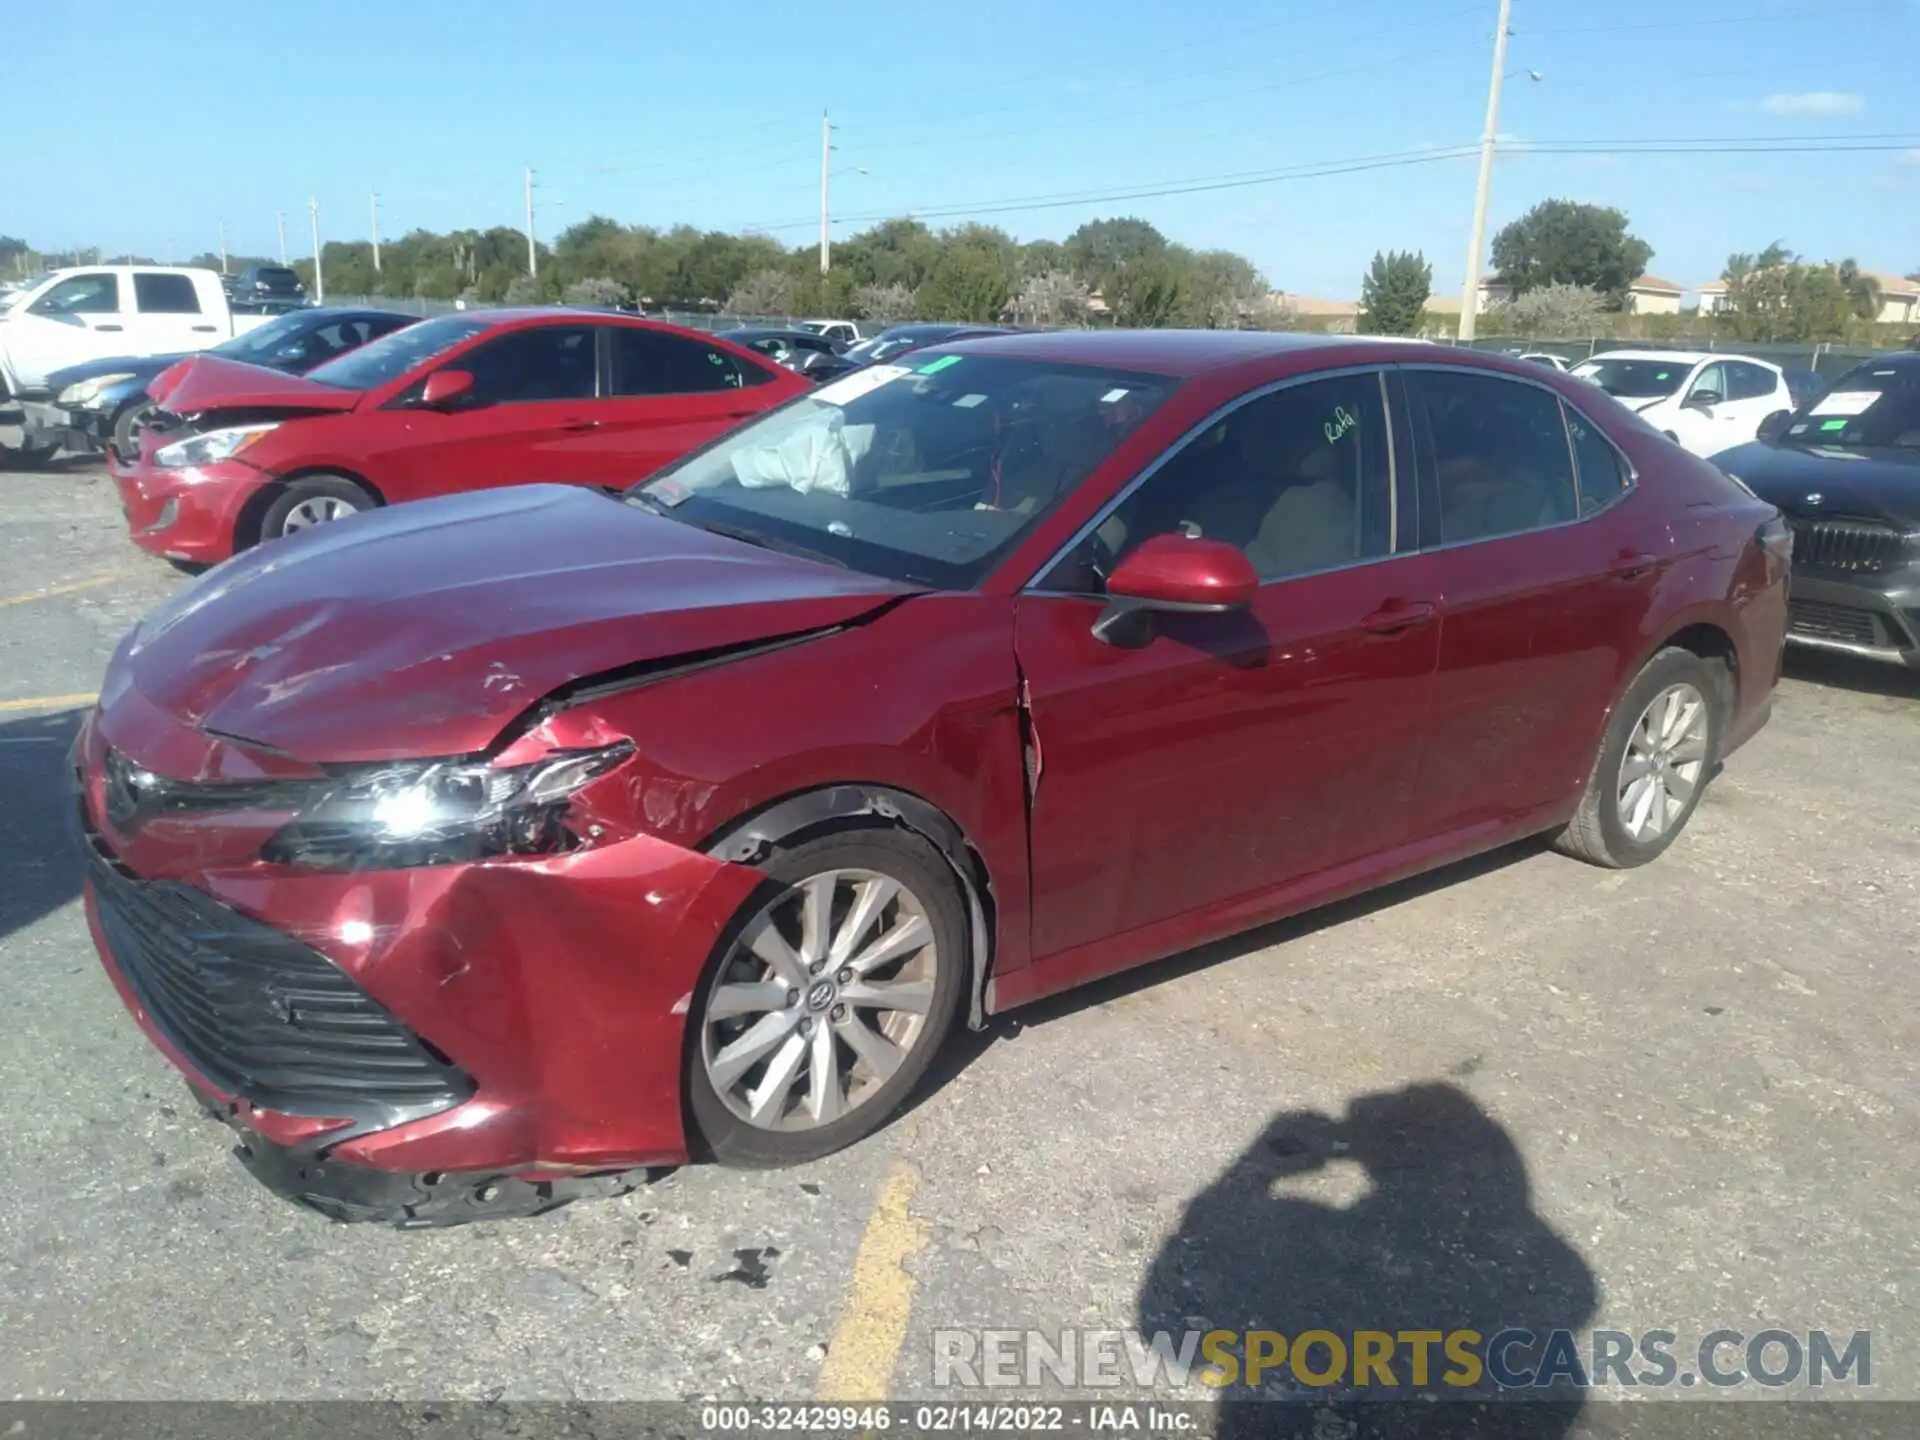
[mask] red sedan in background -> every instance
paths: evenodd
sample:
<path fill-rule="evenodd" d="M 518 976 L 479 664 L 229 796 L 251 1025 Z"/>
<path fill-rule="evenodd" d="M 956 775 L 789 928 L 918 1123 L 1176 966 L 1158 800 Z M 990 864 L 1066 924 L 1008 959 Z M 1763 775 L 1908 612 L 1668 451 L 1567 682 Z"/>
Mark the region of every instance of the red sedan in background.
<path fill-rule="evenodd" d="M 204 566 L 266 540 L 383 505 L 524 481 L 627 486 L 734 425 L 807 389 L 808 382 L 737 345 L 678 327 L 611 314 L 542 309 L 460 314 L 422 322 L 297 377 L 209 357 L 194 357 L 157 377 L 149 392 L 162 410 L 186 423 L 144 432 L 137 461 L 111 463 L 133 538 L 143 548 L 179 563 Z"/>
<path fill-rule="evenodd" d="M 333 1215 L 418 1223 L 541 1208 L 631 1170 L 702 1154 L 756 1166 L 818 1157 L 873 1130 L 903 1101 L 951 1029 L 1177 950 L 1537 833 L 1602 866 L 1642 865 L 1675 841 L 1722 762 L 1768 718 L 1784 640 L 1789 538 L 1776 510 L 1588 385 L 1535 366 L 1426 345 L 1228 332 L 1015 335 L 936 348 L 834 380 L 691 456 L 625 495 L 538 485 L 406 506 L 243 555 L 166 604 L 122 642 L 77 745 L 96 943 L 134 1016 L 221 1116 L 244 1131 L 243 1157 L 266 1181 Z"/>

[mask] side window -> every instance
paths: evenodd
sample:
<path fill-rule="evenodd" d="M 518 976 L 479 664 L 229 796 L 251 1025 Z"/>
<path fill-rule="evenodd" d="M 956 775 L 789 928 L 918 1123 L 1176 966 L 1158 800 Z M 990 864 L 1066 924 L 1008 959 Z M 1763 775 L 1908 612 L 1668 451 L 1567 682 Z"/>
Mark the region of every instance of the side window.
<path fill-rule="evenodd" d="M 1565 421 L 1573 442 L 1578 474 L 1580 512 L 1583 516 L 1595 513 L 1604 508 L 1631 486 L 1630 472 L 1621 454 L 1586 417 L 1563 402 Z"/>
<path fill-rule="evenodd" d="M 1172 533 L 1222 541 L 1243 549 L 1265 582 L 1313 573 L 1388 553 L 1393 545 L 1392 476 L 1381 374 L 1367 372 L 1292 385 L 1247 402 L 1186 442 L 1098 527 L 1074 576 L 1056 575 L 1049 585 L 1097 591 L 1085 570 L 1089 563 L 1103 572 L 1150 536 Z"/>
<path fill-rule="evenodd" d="M 1568 436 L 1557 397 L 1543 388 L 1487 374 L 1428 370 L 1409 373 L 1409 381 L 1424 405 L 1436 473 L 1442 542 L 1451 544 L 1523 532 L 1571 520 L 1578 512 Z"/>
<path fill-rule="evenodd" d="M 626 326 L 612 328 L 612 395 L 645 396 L 708 393 L 739 388 L 745 383 L 755 383 L 744 373 L 745 367 L 717 347 L 658 331 Z"/>
<path fill-rule="evenodd" d="M 1687 399 L 1691 401 L 1698 400 L 1708 404 L 1729 399 L 1727 365 L 1723 363 L 1714 363 L 1703 368 L 1693 380 L 1688 390 Z M 1708 396 L 1717 397 L 1717 401 L 1706 400 Z"/>
<path fill-rule="evenodd" d="M 198 296 L 191 278 L 185 275 L 169 274 L 135 273 L 133 280 L 138 312 L 149 314 L 197 314 L 201 312 Z"/>
<path fill-rule="evenodd" d="M 1773 395 L 1776 388 L 1775 376 L 1772 372 L 1751 363 L 1729 362 L 1724 367 L 1728 373 L 1730 389 L 1727 398 L 1734 400 L 1763 399 Z"/>
<path fill-rule="evenodd" d="M 120 306 L 118 277 L 109 272 L 71 276 L 59 282 L 34 302 L 31 307 L 31 313 L 46 315 L 118 313 Z"/>
<path fill-rule="evenodd" d="M 593 328 L 584 326 L 541 326 L 508 333 L 461 356 L 453 368 L 467 369 L 475 376 L 470 403 L 487 404 L 550 401 L 592 398 L 596 392 L 596 364 Z"/>

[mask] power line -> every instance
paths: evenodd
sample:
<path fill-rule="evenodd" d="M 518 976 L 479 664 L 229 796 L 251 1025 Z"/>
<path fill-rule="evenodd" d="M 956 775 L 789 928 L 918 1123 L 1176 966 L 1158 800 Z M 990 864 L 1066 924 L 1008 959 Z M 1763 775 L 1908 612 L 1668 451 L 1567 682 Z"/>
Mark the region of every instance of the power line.
<path fill-rule="evenodd" d="M 1849 6 L 1826 6 L 1816 9 L 1765 12 L 1746 15 L 1592 25 L 1516 29 L 1516 38 L 1532 38 L 1540 36 L 1611 33 L 1724 26 L 1748 26 L 1811 19 L 1828 20 L 1836 16 L 1869 12 L 1887 12 L 1891 7 L 1883 3 L 1869 3 Z"/>
<path fill-rule="evenodd" d="M 1463 159 L 1478 153 L 1478 142 L 1458 145 L 1190 179 L 1124 188 L 1038 195 L 959 204 L 902 207 L 890 212 L 875 212 L 840 217 L 847 223 L 875 223 L 895 218 L 938 219 L 1007 213 L 1201 193 Z M 1856 142 L 1817 137 L 1752 140 L 1731 139 L 1507 142 L 1498 147 L 1507 154 L 1655 154 L 1876 153 L 1904 150 L 1920 143 L 1920 134 L 1885 134 Z M 773 232 L 805 228 L 818 222 L 810 219 L 752 225 L 745 229 Z"/>

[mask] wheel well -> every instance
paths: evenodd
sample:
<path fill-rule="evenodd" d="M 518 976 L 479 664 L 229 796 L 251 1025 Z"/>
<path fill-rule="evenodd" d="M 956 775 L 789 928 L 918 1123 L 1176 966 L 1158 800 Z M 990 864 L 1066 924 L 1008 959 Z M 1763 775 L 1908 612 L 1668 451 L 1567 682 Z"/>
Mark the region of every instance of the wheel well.
<path fill-rule="evenodd" d="M 1669 637 L 1660 648 L 1679 648 L 1689 651 L 1704 660 L 1721 662 L 1724 667 L 1724 692 L 1721 697 L 1723 721 L 1731 718 L 1738 691 L 1739 661 L 1737 649 L 1730 635 L 1717 625 L 1703 622 L 1688 626 Z"/>
<path fill-rule="evenodd" d="M 273 477 L 248 498 L 235 522 L 234 548 L 235 554 L 256 544 L 260 523 L 287 485 L 298 480 L 315 476 L 337 477 L 351 482 L 365 490 L 377 506 L 384 506 L 387 502 L 376 487 L 358 474 L 336 467 L 313 466 Z"/>
<path fill-rule="evenodd" d="M 945 811 L 911 792 L 876 784 L 843 783 L 788 795 L 727 824 L 700 845 L 705 853 L 737 864 L 758 865 L 774 848 L 791 846 L 827 833 L 885 826 L 911 831 L 935 846 L 952 867 L 968 908 L 970 936 L 969 1027 L 978 1030 L 985 1026 L 984 994 L 996 925 L 994 896 L 984 859 L 959 826 Z"/>

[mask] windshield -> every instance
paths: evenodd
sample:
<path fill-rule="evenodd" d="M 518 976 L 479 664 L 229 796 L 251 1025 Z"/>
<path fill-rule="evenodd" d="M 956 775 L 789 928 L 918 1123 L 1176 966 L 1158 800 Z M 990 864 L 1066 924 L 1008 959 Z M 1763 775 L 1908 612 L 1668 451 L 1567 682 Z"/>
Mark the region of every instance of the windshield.
<path fill-rule="evenodd" d="M 1920 365 L 1892 366 L 1868 362 L 1843 375 L 1825 394 L 1796 413 L 1787 431 L 1788 438 L 1804 444 L 1850 448 L 1920 448 Z"/>
<path fill-rule="evenodd" d="M 316 323 L 312 312 L 294 311 L 274 318 L 213 348 L 209 353 L 226 358 L 249 361 L 256 357 L 270 355 L 282 346 L 298 338 Z"/>
<path fill-rule="evenodd" d="M 367 390 L 384 385 L 485 329 L 491 323 L 481 316 L 450 316 L 421 322 L 392 332 L 309 372 L 306 379 L 344 389 Z"/>
<path fill-rule="evenodd" d="M 1571 371 L 1575 376 L 1589 380 L 1613 396 L 1632 399 L 1665 397 L 1676 392 L 1695 366 L 1692 360 L 1618 359 L 1602 358 L 1583 362 Z"/>
<path fill-rule="evenodd" d="M 793 549 L 893 580 L 959 590 L 973 585 L 1163 401 L 1176 383 L 1166 378 L 1045 362 L 946 354 L 915 365 L 874 365 L 820 387 L 706 448 L 629 492 L 630 500 L 692 524 L 780 549 Z"/>

